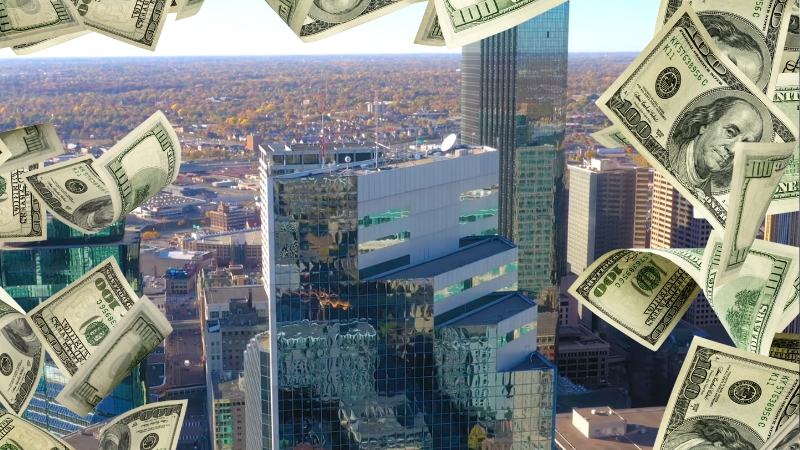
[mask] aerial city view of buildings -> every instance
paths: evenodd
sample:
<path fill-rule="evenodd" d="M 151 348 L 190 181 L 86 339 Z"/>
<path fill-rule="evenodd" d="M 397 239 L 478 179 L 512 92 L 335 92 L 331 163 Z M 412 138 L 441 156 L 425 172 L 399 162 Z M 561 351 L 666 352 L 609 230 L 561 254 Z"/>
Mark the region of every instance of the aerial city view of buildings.
<path fill-rule="evenodd" d="M 673 384 L 694 335 L 731 343 L 702 292 L 659 350 L 648 350 L 585 309 L 566 291 L 577 276 L 605 252 L 622 248 L 703 247 L 712 229 L 707 220 L 694 218 L 691 204 L 629 148 L 605 150 L 587 137 L 605 124 L 590 113 L 576 113 L 568 104 L 593 102 L 597 94 L 571 94 L 568 73 L 568 2 L 516 27 L 463 47 L 460 62 L 460 112 L 420 111 L 409 117 L 394 115 L 390 100 L 367 103 L 366 113 L 338 123 L 336 130 L 311 125 L 300 132 L 208 135 L 201 125 L 176 125 L 186 154 L 178 181 L 99 234 L 84 235 L 48 217 L 48 241 L 0 246 L 0 285 L 28 311 L 90 270 L 98 262 L 113 255 L 136 293 L 149 296 L 171 323 L 174 332 L 85 418 L 76 415 L 54 401 L 67 381 L 50 360 L 24 417 L 81 450 L 97 449 L 99 428 L 114 416 L 149 402 L 170 399 L 190 399 L 179 443 L 180 450 L 349 449 L 503 450 L 508 449 L 651 449 Z M 760 238 L 798 246 L 798 213 L 768 216 Z M 104 149 L 72 140 L 61 160 Z M 221 105 L 237 102 L 235 97 L 208 97 Z M 356 131 L 375 126 L 374 135 Z M 796 320 L 786 332 L 798 333 Z"/>

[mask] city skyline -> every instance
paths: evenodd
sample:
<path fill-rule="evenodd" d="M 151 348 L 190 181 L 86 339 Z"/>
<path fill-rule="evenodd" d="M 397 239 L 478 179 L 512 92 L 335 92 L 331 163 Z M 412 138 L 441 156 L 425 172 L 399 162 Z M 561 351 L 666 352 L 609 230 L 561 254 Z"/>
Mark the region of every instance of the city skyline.
<path fill-rule="evenodd" d="M 448 50 L 443 47 L 431 47 L 412 44 L 426 4 L 418 3 L 396 12 L 315 43 L 303 44 L 265 3 L 252 0 L 228 0 L 224 3 L 213 0 L 207 0 L 197 16 L 177 22 L 170 16 L 167 21 L 155 52 L 146 51 L 97 34 L 85 36 L 25 57 L 16 55 L 9 49 L 0 50 L 0 59 L 178 56 L 227 56 L 377 54 L 435 53 L 458 55 L 462 48 Z M 572 0 L 569 52 L 640 52 L 652 36 L 659 1 L 612 0 L 600 3 L 593 0 Z M 615 27 L 602 27 L 604 20 L 610 23 L 625 23 L 629 30 L 624 34 L 614 32 Z M 234 35 L 230 40 L 219 38 Z M 273 48 L 267 48 L 270 42 L 275 43 Z"/>

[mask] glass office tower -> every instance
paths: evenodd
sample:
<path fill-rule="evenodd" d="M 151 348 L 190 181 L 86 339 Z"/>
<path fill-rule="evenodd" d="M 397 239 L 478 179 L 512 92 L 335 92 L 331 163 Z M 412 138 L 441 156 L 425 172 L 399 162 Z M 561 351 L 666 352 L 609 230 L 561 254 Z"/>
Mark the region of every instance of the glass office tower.
<path fill-rule="evenodd" d="M 138 228 L 126 228 L 123 220 L 96 234 L 86 235 L 75 230 L 54 219 L 48 219 L 47 224 L 48 237 L 47 241 L 22 244 L 6 244 L 0 248 L 0 284 L 27 312 L 85 274 L 100 262 L 111 256 L 115 257 L 128 281 L 137 293 L 141 295 L 139 260 L 140 233 Z M 146 398 L 145 373 L 141 365 L 127 377 L 87 417 L 80 417 L 54 401 L 67 381 L 47 355 L 43 374 L 35 395 L 23 416 L 37 425 L 60 436 L 64 435 L 145 404 Z"/>
<path fill-rule="evenodd" d="M 516 27 L 462 47 L 462 65 L 461 138 L 464 143 L 496 147 L 500 152 L 500 192 L 498 225 L 499 233 L 519 246 L 519 289 L 528 295 L 535 296 L 540 309 L 539 350 L 553 359 L 558 316 L 558 285 L 560 277 L 566 273 L 566 199 L 564 183 L 565 164 L 563 146 L 566 119 L 567 65 L 569 6 L 568 1 Z"/>

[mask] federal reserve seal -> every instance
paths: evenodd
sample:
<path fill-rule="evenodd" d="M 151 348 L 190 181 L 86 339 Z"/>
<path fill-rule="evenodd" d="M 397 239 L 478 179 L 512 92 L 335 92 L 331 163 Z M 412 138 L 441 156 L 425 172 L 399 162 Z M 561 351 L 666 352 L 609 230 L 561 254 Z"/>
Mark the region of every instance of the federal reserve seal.
<path fill-rule="evenodd" d="M 758 384 L 749 380 L 744 380 L 733 383 L 730 387 L 728 391 L 729 398 L 734 402 L 741 405 L 745 405 L 752 404 L 760 398 L 762 390 Z"/>
<path fill-rule="evenodd" d="M 70 192 L 74 194 L 80 194 L 84 193 L 89 189 L 86 183 L 80 180 L 76 179 L 70 179 L 65 182 L 65 188 Z"/>
<path fill-rule="evenodd" d="M 655 85 L 656 94 L 663 99 L 668 99 L 674 96 L 679 90 L 681 83 L 681 75 L 677 68 L 673 67 L 668 67 L 663 70 L 660 73 L 657 77 Z"/>
<path fill-rule="evenodd" d="M 157 444 L 159 440 L 158 434 L 154 433 L 150 433 L 143 438 L 140 444 L 140 450 L 152 450 Z"/>
<path fill-rule="evenodd" d="M 90 323 L 85 331 L 84 335 L 88 343 L 93 346 L 96 346 L 109 334 L 110 330 L 108 326 L 101 321 L 99 321 Z"/>
<path fill-rule="evenodd" d="M 661 281 L 661 276 L 659 272 L 655 267 L 647 266 L 637 272 L 635 280 L 638 287 L 644 291 L 651 292 L 659 286 Z"/>
<path fill-rule="evenodd" d="M 0 372 L 5 376 L 9 376 L 13 371 L 13 361 L 11 357 L 6 353 L 2 353 L 4 354 L 0 354 Z"/>

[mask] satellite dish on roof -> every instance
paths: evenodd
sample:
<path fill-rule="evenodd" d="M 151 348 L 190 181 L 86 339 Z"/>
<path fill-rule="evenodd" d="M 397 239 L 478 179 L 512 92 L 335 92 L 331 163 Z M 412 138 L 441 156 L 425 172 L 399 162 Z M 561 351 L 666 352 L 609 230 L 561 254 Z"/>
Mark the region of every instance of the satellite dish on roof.
<path fill-rule="evenodd" d="M 346 156 L 345 159 L 345 163 L 349 163 L 351 162 L 351 158 L 348 156 Z"/>
<path fill-rule="evenodd" d="M 454 146 L 457 139 L 457 138 L 456 134 L 449 134 L 444 140 L 441 146 L 441 152 L 445 152 L 449 150 Z"/>

